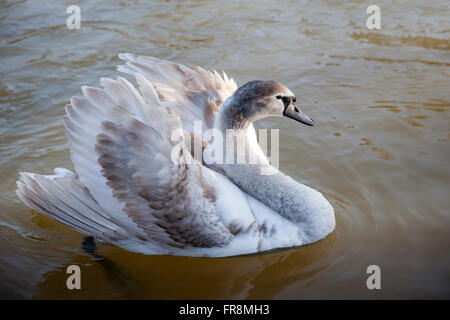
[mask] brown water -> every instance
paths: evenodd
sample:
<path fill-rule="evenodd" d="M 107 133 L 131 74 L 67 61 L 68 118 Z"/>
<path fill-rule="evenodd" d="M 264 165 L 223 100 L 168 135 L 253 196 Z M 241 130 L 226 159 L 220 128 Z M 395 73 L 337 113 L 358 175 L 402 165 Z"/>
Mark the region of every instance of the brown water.
<path fill-rule="evenodd" d="M 81 1 L 81 30 L 67 30 L 65 8 L 74 1 L 22 1 L 0 1 L 0 298 L 352 298 L 450 298 L 450 116 L 450 46 L 449 1 L 375 1 L 381 8 L 382 30 L 371 31 L 366 28 L 366 1 L 313 2 L 278 0 L 240 3 L 236 1 L 95 1 Z M 58 165 L 72 169 L 62 123 L 65 104 L 70 96 L 79 94 L 81 85 L 98 85 L 98 77 L 118 75 L 114 69 L 120 52 L 133 52 L 225 70 L 241 84 L 250 79 L 275 79 L 289 86 L 318 125 L 310 128 L 282 118 L 260 121 L 259 127 L 280 128 L 280 168 L 296 179 L 322 191 L 335 208 L 337 223 L 336 231 L 324 240 L 309 246 L 250 256 L 215 259 L 138 255 L 109 245 L 99 245 L 99 251 L 106 259 L 99 263 L 82 251 L 80 245 L 83 236 L 27 208 L 14 194 L 18 171 L 49 173 Z M 65 288 L 67 265 L 80 264 L 82 273 L 82 290 L 75 292 Z M 381 268 L 381 290 L 368 290 L 366 268 L 373 263 Z"/>

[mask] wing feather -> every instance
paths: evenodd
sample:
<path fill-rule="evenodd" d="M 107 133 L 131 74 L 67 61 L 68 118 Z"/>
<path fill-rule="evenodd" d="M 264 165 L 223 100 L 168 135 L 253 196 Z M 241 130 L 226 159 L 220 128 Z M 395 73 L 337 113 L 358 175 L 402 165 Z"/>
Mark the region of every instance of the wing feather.
<path fill-rule="evenodd" d="M 139 83 L 145 83 L 144 78 L 153 85 L 162 97 L 167 106 L 171 106 L 182 118 L 183 126 L 186 130 L 193 131 L 193 125 L 194 121 L 202 121 L 204 130 L 213 127 L 215 114 L 217 113 L 218 109 L 225 101 L 237 88 L 236 82 L 228 77 L 224 71 L 221 76 L 216 70 L 207 70 L 195 65 L 184 65 L 147 56 L 141 56 L 129 53 L 118 55 L 127 64 L 118 66 L 119 71 L 135 76 Z M 144 99 L 147 101 L 145 94 Z"/>
<path fill-rule="evenodd" d="M 197 161 L 192 158 L 186 149 L 183 133 L 179 141 L 172 141 L 171 136 L 174 130 L 183 130 L 180 117 L 162 105 L 156 91 L 147 79 L 138 77 L 139 88 L 144 92 L 143 96 L 126 80 L 120 77 L 116 80 L 101 78 L 103 89 L 83 86 L 82 90 L 84 97 L 74 97 L 66 108 L 67 112 L 66 127 L 72 159 L 82 181 L 105 208 L 109 218 L 116 224 L 126 230 L 131 229 L 139 239 L 146 239 L 174 247 L 204 247 L 221 246 L 230 242 L 233 236 L 224 225 L 217 213 L 214 202 L 214 188 L 203 179 L 203 170 L 207 170 Z"/>
<path fill-rule="evenodd" d="M 76 175 L 69 171 L 64 169 L 56 169 L 57 175 L 41 175 L 30 173 L 22 172 L 17 183 L 18 188 L 16 192 L 23 201 L 32 208 L 55 220 L 67 225 L 80 232 L 85 234 L 94 236 L 103 241 L 122 240 L 128 238 L 129 234 L 111 221 L 108 216 L 95 200 L 87 189 L 81 184 Z"/>

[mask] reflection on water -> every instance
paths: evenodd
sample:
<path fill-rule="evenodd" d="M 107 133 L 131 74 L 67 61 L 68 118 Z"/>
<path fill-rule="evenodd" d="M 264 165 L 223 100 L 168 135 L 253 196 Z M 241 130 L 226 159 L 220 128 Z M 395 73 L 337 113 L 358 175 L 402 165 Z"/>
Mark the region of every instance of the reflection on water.
<path fill-rule="evenodd" d="M 0 177 L 0 297 L 15 298 L 288 298 L 450 298 L 450 203 L 449 194 L 450 168 L 449 23 L 449 4 L 444 1 L 379 1 L 383 30 L 369 31 L 365 26 L 367 4 L 363 2 L 259 1 L 257 5 L 235 1 L 138 1 L 86 1 L 81 4 L 81 30 L 69 30 L 65 27 L 67 2 L 8 1 L 0 3 Z M 225 70 L 241 84 L 252 79 L 275 79 L 290 86 L 307 113 L 317 120 L 316 127 L 306 128 L 282 119 L 269 119 L 258 122 L 257 127 L 280 128 L 280 166 L 286 173 L 324 193 L 336 210 L 337 228 L 332 235 L 313 245 L 250 256 L 214 259 L 138 255 L 112 246 L 99 244 L 97 253 L 104 258 L 96 259 L 81 249 L 83 236 L 28 209 L 14 196 L 15 183 L 19 171 L 49 173 L 56 166 L 71 168 L 63 127 L 64 106 L 70 96 L 80 94 L 81 85 L 98 85 L 98 77 L 119 75 L 113 68 L 120 63 L 116 54 L 127 51 Z M 382 274 L 382 291 L 374 292 L 366 289 L 366 267 L 372 264 L 380 265 Z M 72 264 L 80 265 L 82 274 L 82 291 L 66 289 L 66 267 Z"/>
<path fill-rule="evenodd" d="M 247 298 L 252 299 L 275 298 L 278 293 L 293 283 L 301 282 L 327 269 L 328 265 L 314 265 L 314 262 L 327 256 L 335 240 L 333 235 L 314 247 L 310 246 L 301 249 L 279 250 L 267 254 L 214 259 L 202 258 L 151 256 L 138 255 L 119 250 L 108 250 L 108 254 L 102 259 L 92 259 L 92 257 L 79 255 L 72 261 L 45 274 L 33 298 L 116 298 L 125 297 L 137 299 L 185 299 L 196 298 L 223 299 L 233 298 L 238 299 Z M 82 283 L 82 291 L 73 292 L 64 287 L 67 277 L 66 268 L 72 264 L 81 265 Z M 94 281 L 96 285 L 90 285 Z"/>

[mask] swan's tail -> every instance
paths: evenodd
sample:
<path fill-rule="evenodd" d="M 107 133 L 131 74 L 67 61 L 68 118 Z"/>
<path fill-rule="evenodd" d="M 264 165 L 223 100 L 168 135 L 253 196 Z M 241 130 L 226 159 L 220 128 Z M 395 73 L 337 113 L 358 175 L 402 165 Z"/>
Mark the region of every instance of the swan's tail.
<path fill-rule="evenodd" d="M 57 168 L 54 175 L 42 175 L 24 172 L 20 172 L 20 178 L 17 182 L 17 188 L 16 193 L 23 202 L 33 209 L 40 213 L 66 225 L 83 234 L 91 236 L 103 241 L 109 242 L 122 239 L 126 236 L 126 232 L 115 224 L 109 220 L 108 216 L 101 206 L 94 199 L 87 188 L 81 184 L 76 175 L 67 169 Z"/>

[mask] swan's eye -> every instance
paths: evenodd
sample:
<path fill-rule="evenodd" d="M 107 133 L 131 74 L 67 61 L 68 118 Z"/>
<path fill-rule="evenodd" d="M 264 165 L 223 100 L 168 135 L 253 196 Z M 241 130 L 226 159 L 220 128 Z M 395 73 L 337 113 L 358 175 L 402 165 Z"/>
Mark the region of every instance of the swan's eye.
<path fill-rule="evenodd" d="M 296 97 L 295 97 L 291 100 L 294 102 L 296 102 Z"/>
<path fill-rule="evenodd" d="M 277 99 L 282 99 L 282 96 L 281 95 L 277 95 L 276 98 Z"/>

